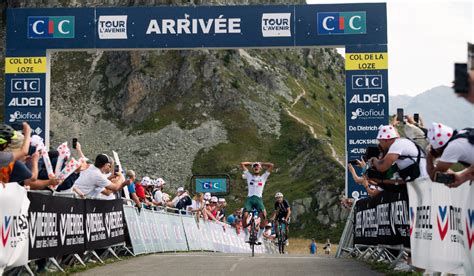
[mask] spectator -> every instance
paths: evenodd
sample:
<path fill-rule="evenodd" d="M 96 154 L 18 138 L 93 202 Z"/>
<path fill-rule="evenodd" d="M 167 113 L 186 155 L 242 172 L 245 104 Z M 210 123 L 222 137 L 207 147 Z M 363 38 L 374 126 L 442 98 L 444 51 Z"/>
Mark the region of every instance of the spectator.
<path fill-rule="evenodd" d="M 263 235 L 267 240 L 271 241 L 275 240 L 277 234 L 272 231 L 273 227 L 274 226 L 270 223 L 266 223 L 268 224 L 265 227 L 264 233 Z"/>
<path fill-rule="evenodd" d="M 200 194 L 195 195 L 190 206 L 187 207 L 187 210 L 189 214 L 193 214 L 194 213 L 196 217 L 196 220 L 199 221 L 199 219 L 201 216 L 205 217 L 205 221 L 207 218 L 207 214 L 204 212 L 203 211 L 205 208 L 204 194 L 202 193 L 198 193 Z"/>
<path fill-rule="evenodd" d="M 375 181 L 369 181 L 365 175 L 363 176 L 358 176 L 353 166 L 349 162 L 348 167 L 348 168 L 354 180 L 357 184 L 363 185 L 369 197 L 375 197 L 381 193 L 382 191 L 383 193 L 383 188 L 379 186 L 378 185 Z M 361 166 L 365 167 L 365 163 L 363 160 L 359 160 Z"/>
<path fill-rule="evenodd" d="M 88 168 L 89 166 L 86 162 L 87 159 L 83 153 L 81 145 L 78 141 L 76 145 L 76 149 L 78 156 L 79 160 L 83 160 L 83 163 L 80 168 L 79 168 L 62 182 L 56 189 L 56 192 L 71 192 L 74 184 L 80 176 L 80 172 Z M 50 179 L 50 181 L 54 181 L 56 179 L 52 178 L 54 179 Z"/>
<path fill-rule="evenodd" d="M 146 198 L 145 187 L 148 186 L 151 180 L 150 179 L 148 176 L 144 176 L 141 181 L 135 183 L 135 187 L 136 193 L 141 203 L 146 203 Z"/>
<path fill-rule="evenodd" d="M 459 163 L 468 168 L 474 164 L 474 129 L 466 129 L 458 131 L 454 130 L 450 127 L 439 123 L 433 123 L 431 127 L 428 131 L 428 136 L 430 143 L 427 156 L 427 169 L 430 177 L 434 182 L 436 172 L 447 172 L 454 164 Z M 462 183 L 449 184 L 450 187 L 456 187 Z M 434 161 L 438 158 L 437 162 Z"/>
<path fill-rule="evenodd" d="M 163 190 L 166 183 L 162 178 L 158 178 L 156 181 L 155 185 L 155 189 L 153 192 L 153 202 L 152 200 L 153 205 L 158 206 L 165 206 L 166 204 L 163 199 Z"/>
<path fill-rule="evenodd" d="M 370 166 L 381 172 L 385 172 L 389 170 L 395 162 L 399 169 L 398 173 L 405 182 L 412 181 L 419 177 L 423 178 L 428 176 L 426 169 L 426 162 L 424 154 L 421 148 L 413 142 L 405 138 L 400 138 L 394 127 L 390 125 L 380 127 L 377 137 L 380 146 L 384 152 L 387 152 L 385 156 L 381 159 L 374 157 L 370 159 Z"/>
<path fill-rule="evenodd" d="M 30 144 L 31 130 L 30 126 L 26 123 L 23 123 L 23 131 L 24 139 L 21 148 L 17 150 L 10 152 L 5 152 L 5 150 L 8 146 L 17 136 L 17 132 L 13 128 L 6 124 L 0 125 L 0 182 L 5 183 L 10 182 L 10 177 L 14 167 L 15 161 L 22 160 L 28 153 Z"/>
<path fill-rule="evenodd" d="M 317 252 L 317 245 L 314 238 L 313 238 L 309 246 L 310 252 L 311 255 L 315 255 Z"/>
<path fill-rule="evenodd" d="M 227 205 L 225 198 L 219 198 L 218 201 L 218 208 L 217 219 L 222 222 L 224 222 L 226 216 L 226 212 L 225 208 Z"/>
<path fill-rule="evenodd" d="M 206 201 L 210 201 L 211 199 L 211 193 L 207 192 L 204 194 L 204 200 Z"/>
<path fill-rule="evenodd" d="M 73 187 L 74 191 L 82 197 L 97 198 L 100 193 L 107 196 L 118 191 L 131 182 L 129 181 L 125 181 L 121 173 L 114 175 L 109 179 L 105 176 L 112 171 L 112 164 L 113 162 L 111 158 L 104 154 L 99 154 L 96 158 L 93 166 L 91 166 L 80 174 Z"/>
<path fill-rule="evenodd" d="M 177 194 L 175 198 L 170 202 L 168 203 L 168 207 L 172 207 L 177 209 L 180 210 L 187 210 L 187 206 L 191 205 L 192 203 L 192 201 L 187 191 L 185 191 L 183 187 L 179 187 L 177 190 Z"/>
<path fill-rule="evenodd" d="M 130 185 L 128 185 L 128 189 L 130 197 L 133 201 L 135 204 L 137 208 L 141 208 L 140 200 L 139 199 L 136 193 L 135 186 L 136 177 L 136 173 L 132 170 L 128 170 L 126 173 L 126 179 L 130 181 Z"/>
<path fill-rule="evenodd" d="M 328 238 L 325 245 L 323 249 L 325 250 L 325 254 L 328 255 L 331 253 L 331 243 L 329 238 Z"/>
<path fill-rule="evenodd" d="M 402 122 L 397 121 L 397 116 L 393 116 L 392 125 L 396 127 L 402 125 L 397 129 L 399 130 L 401 129 L 405 135 L 405 137 L 413 141 L 423 149 L 425 149 L 429 143 L 426 137 L 427 131 L 424 127 L 423 119 L 419 116 L 419 122 L 416 122 L 412 116 L 406 115 L 406 119 Z"/>
<path fill-rule="evenodd" d="M 238 219 L 238 212 L 241 210 L 239 209 L 238 209 L 233 212 L 235 213 L 233 213 L 227 217 L 227 223 L 234 227 L 235 227 L 236 220 Z"/>

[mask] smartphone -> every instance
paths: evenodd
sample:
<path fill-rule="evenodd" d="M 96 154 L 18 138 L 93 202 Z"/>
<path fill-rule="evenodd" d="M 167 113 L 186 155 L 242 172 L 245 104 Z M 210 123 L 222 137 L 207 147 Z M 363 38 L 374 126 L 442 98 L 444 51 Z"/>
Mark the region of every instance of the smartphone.
<path fill-rule="evenodd" d="M 440 172 L 436 172 L 435 178 L 435 182 L 441 183 L 444 184 L 450 184 L 454 182 L 455 181 L 454 176 L 453 174 L 444 173 Z"/>
<path fill-rule="evenodd" d="M 397 111 L 397 121 L 399 122 L 403 122 L 404 120 L 404 112 L 403 108 L 398 108 Z"/>
<path fill-rule="evenodd" d="M 467 94 L 469 90 L 468 73 L 468 68 L 467 63 L 455 63 L 454 82 L 453 88 L 455 92 L 456 93 L 463 94 Z"/>
<path fill-rule="evenodd" d="M 115 165 L 114 168 L 114 174 L 117 174 L 119 171 L 119 165 Z"/>
<path fill-rule="evenodd" d="M 73 138 L 72 141 L 72 148 L 75 149 L 76 149 L 77 145 L 78 138 L 77 140 L 77 138 Z"/>
<path fill-rule="evenodd" d="M 419 123 L 419 114 L 418 113 L 414 113 L 414 116 L 413 117 L 415 122 L 418 123 Z"/>
<path fill-rule="evenodd" d="M 357 166 L 358 166 L 359 162 L 356 158 L 355 160 L 350 160 L 349 163 L 350 164 Z"/>

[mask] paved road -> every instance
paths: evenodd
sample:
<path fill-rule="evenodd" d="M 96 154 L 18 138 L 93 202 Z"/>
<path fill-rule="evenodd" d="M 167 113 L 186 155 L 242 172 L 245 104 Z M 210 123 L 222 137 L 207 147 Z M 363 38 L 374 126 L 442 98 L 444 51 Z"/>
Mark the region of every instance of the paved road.
<path fill-rule="evenodd" d="M 257 255 L 253 258 L 246 254 L 198 253 L 184 253 L 182 254 L 159 254 L 137 257 L 89 270 L 79 275 L 163 275 L 169 276 L 174 275 L 182 276 L 199 275 L 256 275 L 260 276 L 267 275 L 289 275 L 293 276 L 306 275 L 380 275 L 359 262 L 346 259 L 336 259 L 333 257 L 315 257 L 295 255 Z"/>

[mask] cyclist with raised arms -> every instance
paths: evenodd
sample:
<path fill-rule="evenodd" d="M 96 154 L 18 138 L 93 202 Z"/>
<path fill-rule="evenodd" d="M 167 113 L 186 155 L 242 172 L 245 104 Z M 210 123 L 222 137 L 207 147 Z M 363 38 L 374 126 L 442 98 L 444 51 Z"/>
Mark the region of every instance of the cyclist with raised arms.
<path fill-rule="evenodd" d="M 265 184 L 274 166 L 272 163 L 261 163 L 241 162 L 241 167 L 244 173 L 244 176 L 247 181 L 248 187 L 248 196 L 245 202 L 242 222 L 245 235 L 245 241 L 249 242 L 248 219 L 249 212 L 252 212 L 254 208 L 259 212 L 260 222 L 260 228 L 257 236 L 259 244 L 263 243 L 263 239 L 264 227 L 266 224 L 266 211 L 263 203 L 262 196 Z M 249 172 L 248 166 L 251 166 L 253 172 Z M 261 174 L 263 168 L 265 168 L 265 173 Z"/>
<path fill-rule="evenodd" d="M 275 195 L 275 205 L 274 203 L 275 208 L 274 212 L 272 216 L 272 219 L 275 223 L 275 229 L 279 229 L 279 225 L 281 222 L 285 222 L 285 242 L 287 247 L 288 245 L 289 221 L 291 214 L 291 208 L 287 200 L 286 200 L 281 192 L 277 192 Z M 278 236 L 278 231 L 276 231 Z"/>

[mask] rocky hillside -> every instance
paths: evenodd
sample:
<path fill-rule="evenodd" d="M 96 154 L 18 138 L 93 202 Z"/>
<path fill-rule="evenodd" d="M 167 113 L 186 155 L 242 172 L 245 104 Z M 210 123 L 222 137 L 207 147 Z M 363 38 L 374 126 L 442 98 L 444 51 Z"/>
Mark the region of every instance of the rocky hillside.
<path fill-rule="evenodd" d="M 282 191 L 292 204 L 294 211 L 293 233 L 303 236 L 337 240 L 341 231 L 345 214 L 338 205 L 338 198 L 344 188 L 344 171 L 338 159 L 342 159 L 344 143 L 344 88 L 343 59 L 333 49 L 299 49 L 239 50 L 150 51 L 116 52 L 61 52 L 54 54 L 52 65 L 51 120 L 52 146 L 78 137 L 89 158 L 100 152 L 117 150 L 125 167 L 134 169 L 142 176 L 163 177 L 172 187 L 187 185 L 192 174 L 229 173 L 232 179 L 229 211 L 241 206 L 246 195 L 246 188 L 238 165 L 240 161 L 270 161 L 276 164 L 276 171 L 270 178 L 264 197 L 268 209 L 271 205 L 275 191 Z M 66 6 L 168 4 L 168 1 L 52 1 L 43 0 L 30 4 L 25 1 L 10 1 L 19 6 L 57 7 Z"/>

